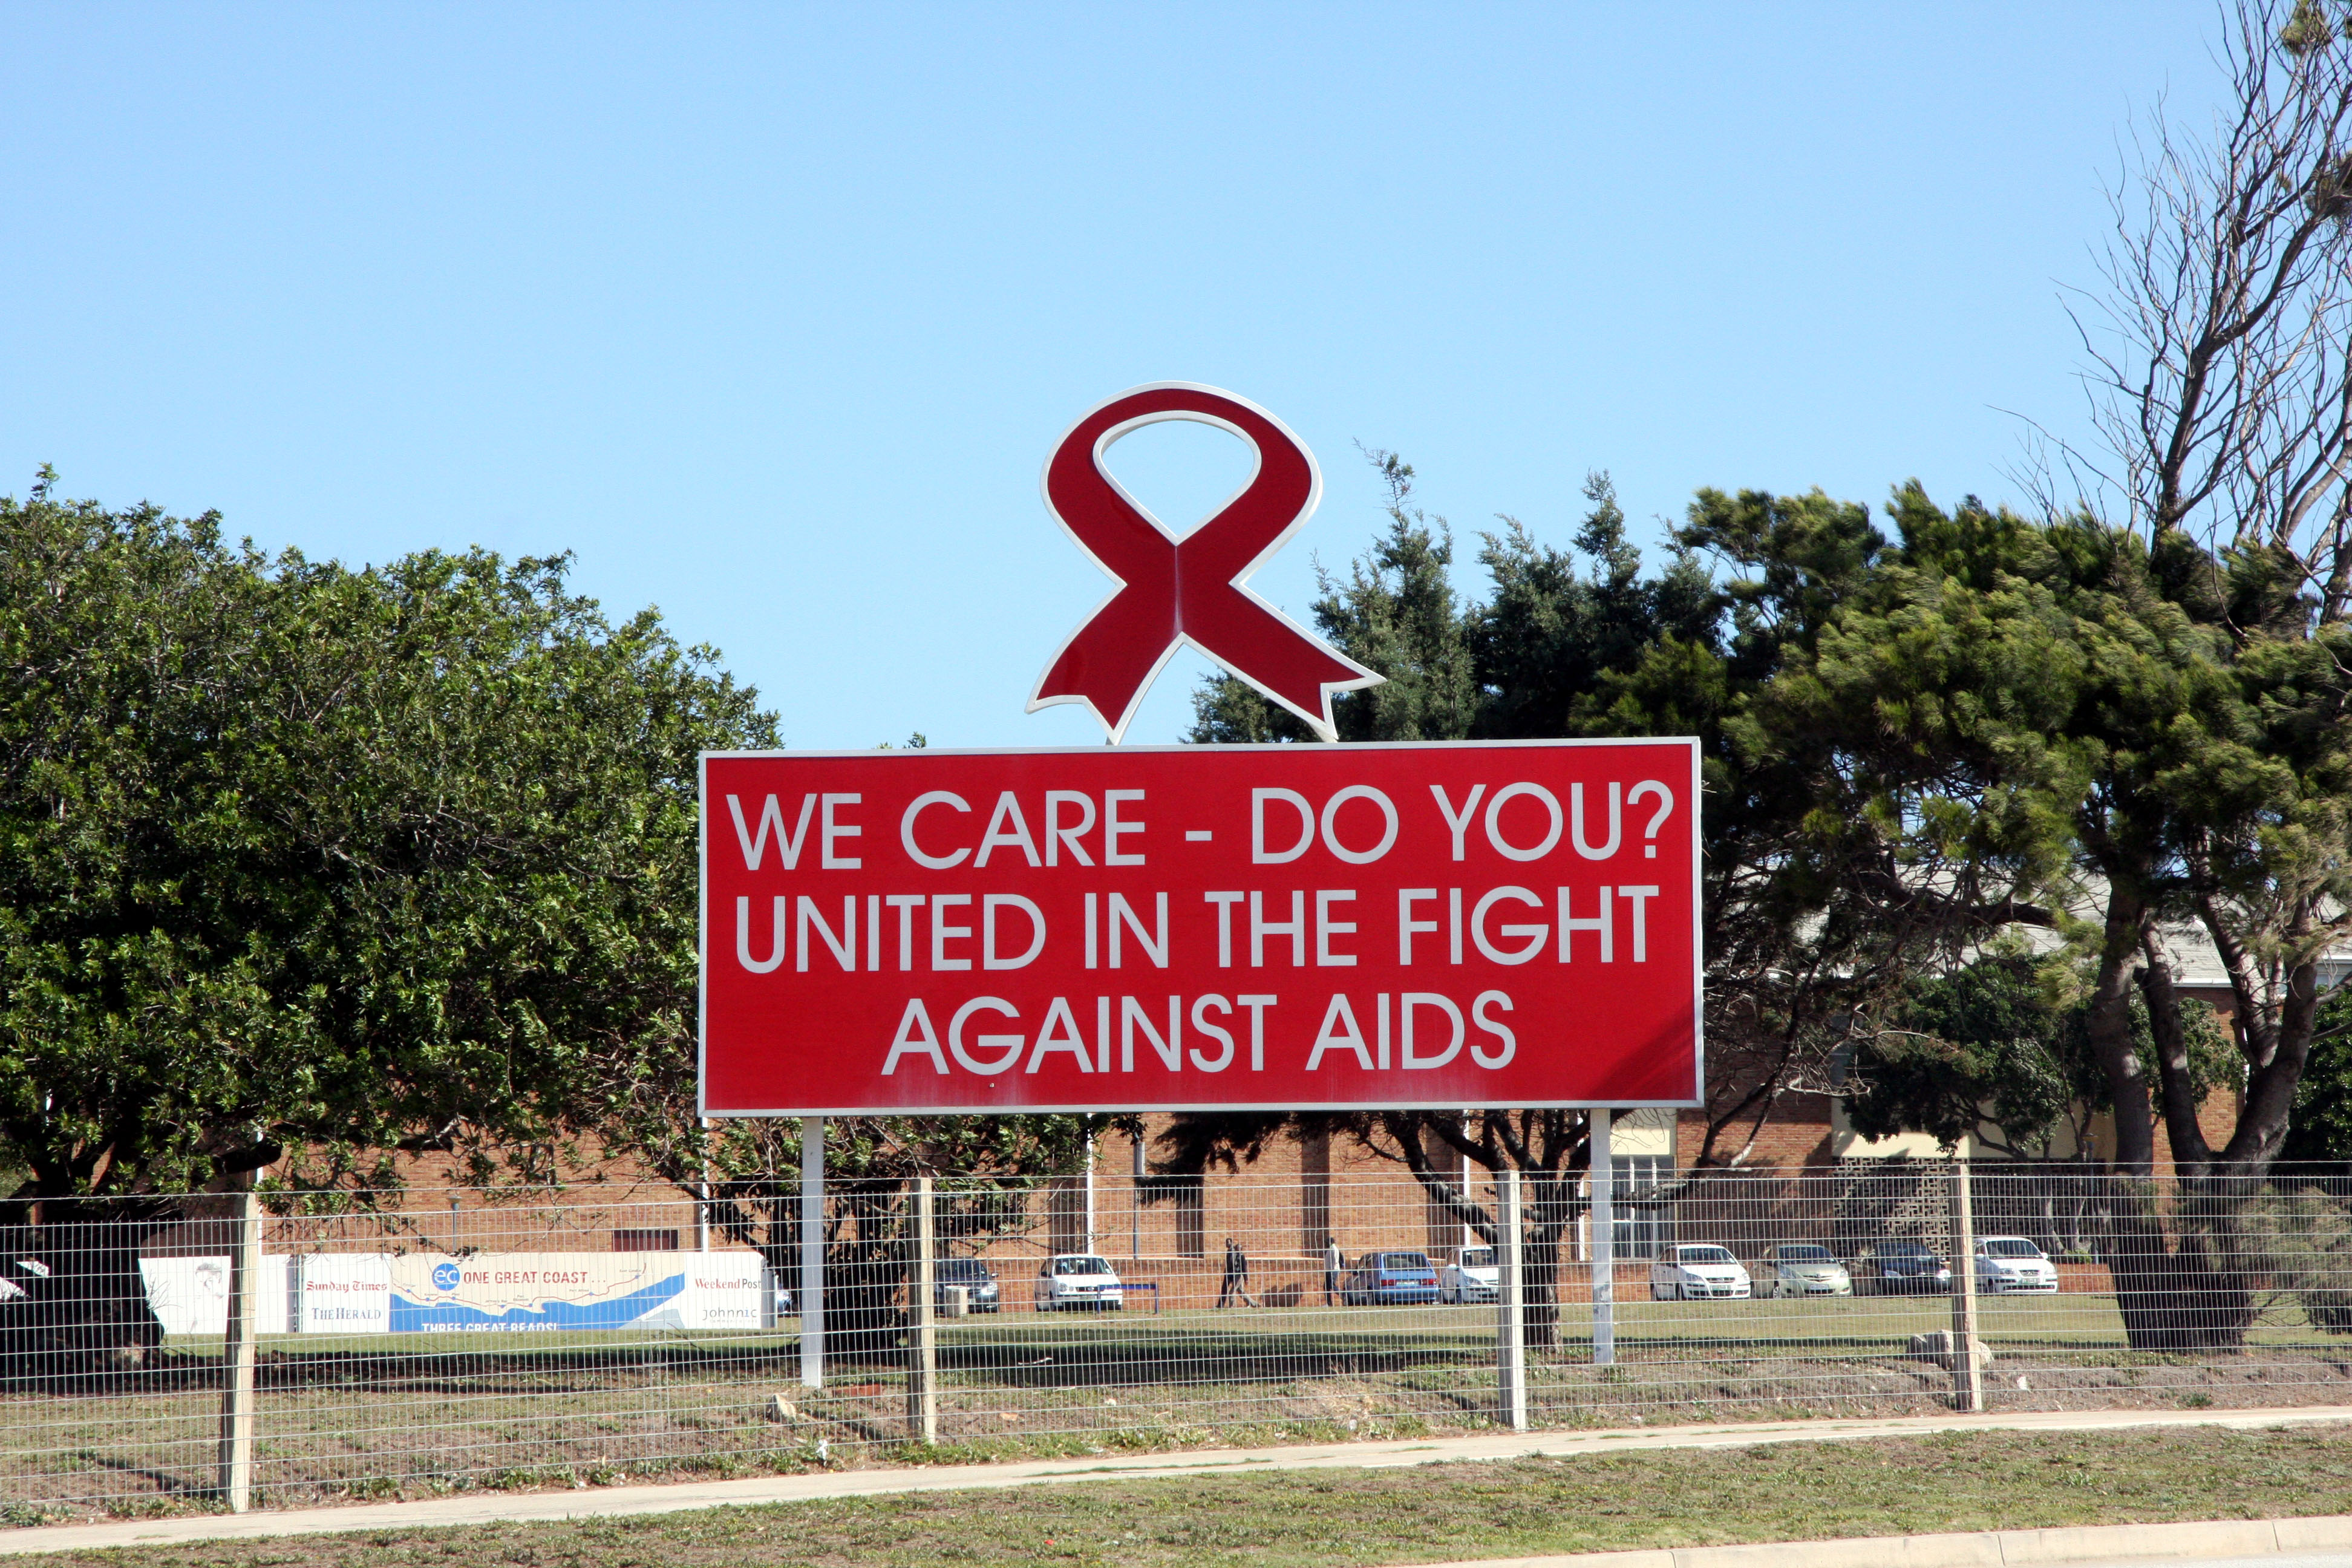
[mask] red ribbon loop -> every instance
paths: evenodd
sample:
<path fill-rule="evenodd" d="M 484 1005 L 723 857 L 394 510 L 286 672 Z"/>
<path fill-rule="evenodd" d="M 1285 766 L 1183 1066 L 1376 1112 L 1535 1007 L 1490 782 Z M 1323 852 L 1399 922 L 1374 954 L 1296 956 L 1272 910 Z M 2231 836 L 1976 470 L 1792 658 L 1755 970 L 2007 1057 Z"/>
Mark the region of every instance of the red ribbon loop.
<path fill-rule="evenodd" d="M 1028 710 L 1063 702 L 1086 702 L 1118 742 L 1149 684 L 1179 646 L 1190 644 L 1302 719 L 1327 741 L 1337 737 L 1330 711 L 1331 692 L 1377 684 L 1383 679 L 1344 658 L 1249 592 L 1243 584 L 1309 516 L 1319 500 L 1320 477 L 1307 449 L 1271 414 L 1228 393 L 1188 384 L 1163 384 L 1122 393 L 1087 415 L 1065 436 L 1046 465 L 1042 484 L 1047 506 L 1079 545 L 1120 586 L 1062 647 L 1038 683 Z M 1166 419 L 1193 420 L 1230 429 L 1256 449 L 1257 470 L 1239 496 L 1179 542 L 1122 495 L 1102 468 L 1102 454 L 1113 442 L 1140 426 Z"/>

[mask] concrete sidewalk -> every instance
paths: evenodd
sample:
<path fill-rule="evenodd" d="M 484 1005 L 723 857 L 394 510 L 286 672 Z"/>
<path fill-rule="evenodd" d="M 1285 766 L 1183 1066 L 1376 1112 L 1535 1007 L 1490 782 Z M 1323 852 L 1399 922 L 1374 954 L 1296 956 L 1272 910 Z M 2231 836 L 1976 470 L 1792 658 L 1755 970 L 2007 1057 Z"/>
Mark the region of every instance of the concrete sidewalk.
<path fill-rule="evenodd" d="M 1342 1468 L 1380 1468 L 1453 1462 L 1901 1436 L 1955 1431 L 2094 1431 L 2199 1426 L 2259 1429 L 2352 1421 L 2352 1405 L 2237 1411 L 2175 1412 L 2109 1411 L 1683 1426 L 1215 1450 L 974 1466 L 845 1470 L 724 1481 L 515 1493 L 476 1493 L 415 1501 L 0 1531 L 0 1556 L 196 1542 L 655 1514 L 715 1507 L 1026 1485 Z M 1682 1550 L 1538 1560 L 1625 1568 L 1687 1568 L 1696 1564 L 1795 1564 L 1797 1556 L 1706 1558 Z M 1870 1544 L 1852 1542 L 1801 1544 L 1806 1564 L 1898 1563 L 1927 1568 L 1931 1559 L 1915 1554 L 1863 1556 L 1829 1556 Z M 2100 1555 L 2089 1551 L 2072 1558 L 2009 1556 L 1935 1557 L 1936 1564 L 2082 1561 Z M 1904 1537 L 1919 1543 L 2076 1535 L 2063 1531 L 2008 1532 L 2004 1536 Z M 2115 1527 L 2120 1530 L 2274 1529 L 2261 1525 Z M 1798 1547 L 1695 1548 L 1695 1552 L 1786 1552 Z M 2238 1543 L 2229 1553 L 2278 1551 Z M 2152 1554 L 2109 1550 L 2108 1556 Z"/>

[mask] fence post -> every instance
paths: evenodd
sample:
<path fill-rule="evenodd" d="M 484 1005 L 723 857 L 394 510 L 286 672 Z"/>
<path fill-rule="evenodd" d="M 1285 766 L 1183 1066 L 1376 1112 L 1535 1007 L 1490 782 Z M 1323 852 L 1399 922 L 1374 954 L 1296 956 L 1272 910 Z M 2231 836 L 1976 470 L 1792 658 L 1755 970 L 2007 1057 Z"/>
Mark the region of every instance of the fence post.
<path fill-rule="evenodd" d="M 227 1314 L 224 1357 L 225 1383 L 218 1449 L 218 1489 L 231 1513 L 247 1513 L 252 1504 L 257 1329 L 261 1268 L 261 1233 L 255 1173 L 248 1171 L 236 1179 L 231 1221 Z"/>
<path fill-rule="evenodd" d="M 1614 1363 L 1613 1307 L 1614 1258 L 1613 1248 L 1613 1163 L 1612 1150 L 1612 1112 L 1605 1108 L 1591 1110 L 1591 1185 L 1592 1196 L 1590 1215 L 1592 1315 L 1592 1361 L 1594 1365 L 1609 1365 Z"/>
<path fill-rule="evenodd" d="M 1977 1358 L 1979 1337 L 1969 1162 L 1959 1158 L 1953 1163 L 1951 1184 L 1951 1227 L 1954 1236 L 1952 1325 L 1955 1408 L 1980 1414 L 1985 1408 L 1983 1386 Z"/>
<path fill-rule="evenodd" d="M 700 1178 L 697 1186 L 697 1251 L 701 1254 L 709 1252 L 711 1204 L 710 1164 L 706 1152 L 701 1166 Z M 698 1126 L 707 1133 L 710 1124 L 708 1118 L 698 1119 Z"/>
<path fill-rule="evenodd" d="M 799 1305 L 801 1321 L 800 1351 L 802 1384 L 808 1388 L 822 1389 L 824 1380 L 824 1118 L 804 1117 L 802 1125 L 802 1163 Z"/>
<path fill-rule="evenodd" d="M 1501 1171 L 1498 1183 L 1498 1326 L 1497 1354 L 1501 1415 L 1504 1425 L 1515 1431 L 1526 1431 L 1528 1424 L 1520 1172 L 1514 1166 Z"/>
<path fill-rule="evenodd" d="M 913 1194 L 914 1258 L 908 1282 L 907 1398 L 908 1437 L 929 1446 L 937 1442 L 937 1360 L 934 1316 L 935 1245 L 934 1191 L 930 1176 L 917 1176 Z"/>

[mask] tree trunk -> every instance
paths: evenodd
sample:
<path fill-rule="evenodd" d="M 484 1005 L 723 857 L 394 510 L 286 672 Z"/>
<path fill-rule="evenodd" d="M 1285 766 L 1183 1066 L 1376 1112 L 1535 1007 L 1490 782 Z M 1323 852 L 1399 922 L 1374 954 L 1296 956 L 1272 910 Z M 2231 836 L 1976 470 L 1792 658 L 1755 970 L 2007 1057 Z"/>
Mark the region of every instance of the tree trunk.
<path fill-rule="evenodd" d="M 2108 1085 L 2116 1137 L 2098 1256 L 2108 1270 L 2131 1348 L 2147 1352 L 2240 1347 L 2252 1300 L 2242 1280 L 2217 1276 L 2200 1239 L 2189 1231 L 2172 1238 L 2153 1183 L 2155 1164 L 2155 1121 L 2147 1073 L 2135 1046 L 2128 1002 L 2151 917 L 2146 904 L 2119 876 L 2112 880 L 2099 969 L 2085 1018 L 2090 1042 Z M 2174 1002 L 2166 975 L 2154 989 L 2165 1002 Z"/>
<path fill-rule="evenodd" d="M 1561 1251 L 1579 1208 L 1573 1194 L 1573 1179 L 1549 1173 L 1526 1173 L 1529 1223 L 1523 1243 L 1523 1277 L 1524 1322 L 1528 1345 L 1549 1350 L 1559 1342 L 1561 1312 L 1559 1286 L 1562 1268 Z"/>
<path fill-rule="evenodd" d="M 7 1205 L 17 1210 L 17 1222 L 0 1228 L 1 1248 L 9 1261 L 29 1260 L 40 1268 L 16 1274 L 24 1295 L 0 1303 L 0 1388 L 99 1393 L 118 1391 L 148 1364 L 163 1337 L 163 1328 L 149 1303 L 138 1263 L 141 1246 L 168 1217 L 154 1205 L 141 1203 L 68 1199 Z"/>
<path fill-rule="evenodd" d="M 2099 1252 L 2112 1279 L 2131 1349 L 2148 1352 L 2242 1351 L 2255 1311 L 2247 1272 L 2237 1244 L 2243 1203 L 2234 1193 L 2215 1191 L 2211 1181 L 2185 1184 L 2168 1225 L 2158 1191 L 2147 1182 L 2121 1179 L 2109 1183 L 2108 1222 Z"/>
<path fill-rule="evenodd" d="M 2146 1178 L 2153 1174 L 2154 1129 L 2147 1075 L 2135 1048 L 2128 1000 L 2136 963 L 2148 918 L 2144 903 L 2117 883 L 2111 886 L 2099 970 L 2087 1009 L 2086 1029 L 2095 1055 L 2108 1083 L 2116 1135 L 2114 1167 L 2126 1175 Z"/>

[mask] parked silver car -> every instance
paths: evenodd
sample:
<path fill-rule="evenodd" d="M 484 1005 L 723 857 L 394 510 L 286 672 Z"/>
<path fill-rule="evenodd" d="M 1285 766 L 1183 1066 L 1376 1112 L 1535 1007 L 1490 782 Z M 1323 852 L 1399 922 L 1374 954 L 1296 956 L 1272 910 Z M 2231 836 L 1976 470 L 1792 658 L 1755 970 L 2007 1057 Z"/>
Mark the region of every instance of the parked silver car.
<path fill-rule="evenodd" d="M 1759 1267 L 1766 1279 L 1761 1293 L 1774 1299 L 1853 1295 L 1854 1284 L 1848 1271 L 1827 1247 L 1814 1243 L 1780 1243 L 1768 1249 Z"/>
<path fill-rule="evenodd" d="M 2022 1291 L 2054 1292 L 2059 1289 L 2055 1266 L 2031 1239 L 2014 1236 L 1996 1236 L 1979 1238 L 1975 1247 L 1975 1270 L 1977 1288 L 1980 1292 L 2001 1293 Z"/>

